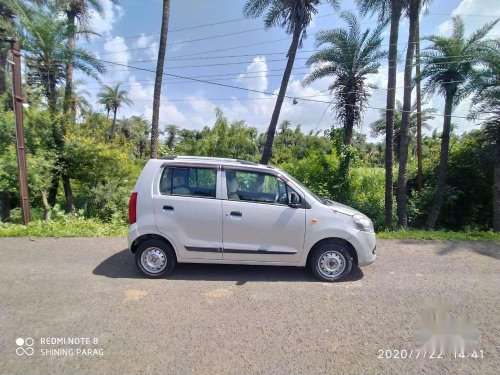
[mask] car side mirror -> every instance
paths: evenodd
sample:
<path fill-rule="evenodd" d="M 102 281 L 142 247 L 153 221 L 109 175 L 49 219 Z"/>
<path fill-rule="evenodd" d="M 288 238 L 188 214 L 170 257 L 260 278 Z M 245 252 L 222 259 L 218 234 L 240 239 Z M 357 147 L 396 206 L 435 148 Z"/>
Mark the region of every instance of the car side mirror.
<path fill-rule="evenodd" d="M 290 196 L 289 206 L 293 208 L 296 208 L 300 207 L 300 201 L 298 195 L 294 192 L 292 192 L 291 191 Z"/>

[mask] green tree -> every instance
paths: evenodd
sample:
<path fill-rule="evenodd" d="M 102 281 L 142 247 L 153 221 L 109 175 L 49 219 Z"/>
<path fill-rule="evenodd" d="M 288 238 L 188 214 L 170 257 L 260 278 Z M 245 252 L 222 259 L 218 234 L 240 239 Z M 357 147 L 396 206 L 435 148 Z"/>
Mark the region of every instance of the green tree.
<path fill-rule="evenodd" d="M 415 43 L 417 35 L 417 25 L 419 21 L 419 14 L 422 3 L 422 0 L 408 0 L 408 7 L 407 11 L 409 20 L 409 28 L 407 49 L 404 72 L 403 105 L 403 110 L 401 119 L 400 130 L 399 165 L 398 171 L 397 194 L 397 209 L 398 225 L 406 229 L 408 220 L 407 215 L 407 168 L 408 150 L 409 142 L 408 137 L 409 119 L 411 114 L 412 98 L 413 63 L 415 48 Z"/>
<path fill-rule="evenodd" d="M 266 141 L 260 162 L 267 165 L 272 155 L 272 147 L 282 105 L 292 70 L 298 48 L 302 45 L 302 41 L 306 36 L 306 30 L 317 11 L 320 0 L 247 0 L 244 7 L 244 16 L 251 18 L 256 18 L 261 16 L 265 13 L 264 23 L 266 28 L 277 26 L 285 27 L 287 33 L 292 35 L 292 41 L 287 56 L 287 62 L 274 109 L 270 122 L 267 133 Z M 336 8 L 338 4 L 337 0 L 328 0 Z"/>
<path fill-rule="evenodd" d="M 350 147 L 354 126 L 361 122 L 363 110 L 370 95 L 369 89 L 374 87 L 366 82 L 367 76 L 378 72 L 380 61 L 386 54 L 380 47 L 382 36 L 383 25 L 379 25 L 373 32 L 369 29 L 362 31 L 359 22 L 352 12 L 344 12 L 341 16 L 348 25 L 348 29 L 337 29 L 321 31 L 316 35 L 316 47 L 327 46 L 312 55 L 307 61 L 307 66 L 317 66 L 305 79 L 303 84 L 307 85 L 319 79 L 330 77 L 334 78 L 328 87 L 334 96 L 333 106 L 338 120 L 342 122 L 344 130 L 343 144 Z"/>
<path fill-rule="evenodd" d="M 173 150 L 179 130 L 178 126 L 171 124 L 170 124 L 166 126 L 165 130 L 167 134 L 167 138 L 165 142 L 165 143 L 169 150 Z"/>
<path fill-rule="evenodd" d="M 52 131 L 59 156 L 63 148 L 66 131 L 66 123 L 55 118 L 58 111 L 57 103 L 59 95 L 59 88 L 65 81 L 66 76 L 65 65 L 70 58 L 73 62 L 74 68 L 93 78 L 97 78 L 99 73 L 104 73 L 104 66 L 91 53 L 81 48 L 76 48 L 71 52 L 67 49 L 66 40 L 76 33 L 86 31 L 82 29 L 69 28 L 66 21 L 57 16 L 57 9 L 51 6 L 35 6 L 29 7 L 19 3 L 14 9 L 15 13 L 19 20 L 21 38 L 25 52 L 26 62 L 28 69 L 28 84 L 41 87 L 48 102 L 49 112 L 54 119 L 52 126 Z M 61 157 L 58 162 L 63 184 L 68 210 L 74 213 L 75 209 L 72 190 L 65 161 Z M 55 175 L 53 181 L 53 186 L 49 196 L 52 205 L 55 201 L 59 177 Z"/>
<path fill-rule="evenodd" d="M 65 74 L 66 81 L 63 108 L 63 113 L 66 114 L 69 110 L 73 108 L 72 104 L 73 100 L 72 96 L 74 92 L 73 89 L 73 77 L 74 65 L 73 56 L 75 48 L 75 44 L 77 33 L 77 23 L 87 28 L 89 23 L 91 14 L 90 12 L 93 8 L 98 14 L 103 15 L 103 9 L 101 0 L 55 0 L 57 8 L 64 13 L 66 17 L 68 30 L 74 30 L 68 34 L 67 43 L 67 49 L 69 56 L 68 60 L 66 61 Z M 72 117 L 76 115 L 73 110 Z M 111 0 L 116 4 L 117 0 Z"/>
<path fill-rule="evenodd" d="M 492 49 L 492 42 L 486 39 L 487 34 L 496 24 L 498 20 L 487 24 L 474 32 L 470 37 L 466 38 L 463 20 L 459 17 L 452 18 L 453 30 L 451 37 L 436 35 L 425 38 L 432 44 L 423 51 L 421 56 L 423 68 L 419 79 L 426 80 L 425 92 L 429 94 L 439 93 L 445 97 L 445 105 L 438 178 L 435 197 L 426 224 L 426 229 L 434 229 L 444 200 L 447 174 L 449 149 L 451 118 L 453 111 L 453 106 L 457 104 L 470 93 L 471 89 L 469 83 L 473 79 L 478 64 L 483 63 L 487 54 Z"/>
<path fill-rule="evenodd" d="M 145 158 L 147 155 L 147 148 L 149 141 L 149 137 L 151 126 L 150 122 L 143 116 L 131 116 L 131 117 L 122 119 L 117 121 L 117 132 L 121 133 L 124 137 L 126 139 L 132 143 L 134 147 L 134 156 L 137 158 Z"/>
<path fill-rule="evenodd" d="M 27 7 L 20 4 L 16 10 L 16 14 L 19 18 L 21 38 L 28 69 L 28 84 L 40 85 L 48 102 L 50 113 L 54 115 L 57 113 L 58 86 L 64 83 L 66 75 L 65 68 L 67 60 L 72 59 L 74 68 L 91 77 L 96 78 L 105 71 L 103 64 L 98 61 L 93 54 L 82 48 L 76 48 L 71 52 L 67 49 L 66 40 L 77 32 L 86 32 L 82 29 L 69 28 L 65 20 L 58 17 L 55 9 L 43 7 Z"/>
<path fill-rule="evenodd" d="M 0 40 L 8 37 L 13 35 L 9 35 L 12 29 L 13 25 L 14 14 L 8 2 L 0 2 Z M 8 45 L 4 43 L 0 43 L 0 96 L 5 93 L 6 89 L 6 81 Z"/>
<path fill-rule="evenodd" d="M 386 137 L 385 160 L 385 225 L 388 227 L 392 226 L 393 212 L 393 148 L 394 116 L 396 88 L 397 65 L 398 51 L 397 47 L 399 35 L 399 25 L 402 13 L 404 2 L 403 0 L 356 0 L 360 9 L 361 14 L 365 15 L 377 13 L 380 21 L 384 22 L 390 18 L 389 52 L 388 55 L 388 79 L 387 90 L 386 113 Z"/>
<path fill-rule="evenodd" d="M 396 105 L 394 113 L 394 139 L 393 141 L 396 155 L 399 155 L 400 145 L 400 126 L 402 117 L 403 109 L 402 103 L 400 101 L 396 101 Z M 411 107 L 411 111 L 409 119 L 408 131 L 407 135 L 409 144 L 416 138 L 418 119 L 417 104 L 415 101 Z M 376 137 L 381 135 L 385 135 L 385 118 L 386 112 L 384 108 L 379 111 L 380 115 L 380 118 L 369 125 L 370 127 L 372 136 Z M 428 130 L 430 129 L 429 121 L 435 119 L 436 110 L 433 108 L 426 108 L 421 111 L 421 127 Z"/>
<path fill-rule="evenodd" d="M 485 53 L 485 64 L 475 71 L 471 83 L 471 88 L 474 92 L 470 117 L 472 119 L 482 118 L 481 121 L 487 141 L 491 144 L 493 149 L 494 173 L 493 202 L 493 231 L 500 231 L 500 57 L 498 53 L 500 49 L 500 40 L 496 39 L 493 43 L 492 48 Z"/>
<path fill-rule="evenodd" d="M 115 134 L 116 124 L 116 118 L 118 109 L 125 105 L 131 105 L 132 101 L 128 97 L 127 91 L 120 89 L 120 84 L 116 84 L 115 86 L 104 85 L 101 90 L 97 95 L 99 103 L 105 106 L 109 117 L 109 113 L 112 109 L 113 115 L 111 131 L 111 139 L 113 139 Z"/>

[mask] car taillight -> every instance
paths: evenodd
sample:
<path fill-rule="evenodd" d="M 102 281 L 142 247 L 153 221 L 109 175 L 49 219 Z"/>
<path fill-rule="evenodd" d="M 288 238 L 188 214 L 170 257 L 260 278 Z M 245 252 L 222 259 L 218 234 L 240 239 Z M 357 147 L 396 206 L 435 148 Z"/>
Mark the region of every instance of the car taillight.
<path fill-rule="evenodd" d="M 137 196 L 137 192 L 133 192 L 130 197 L 129 204 L 129 224 L 134 224 L 136 221 L 136 216 Z"/>

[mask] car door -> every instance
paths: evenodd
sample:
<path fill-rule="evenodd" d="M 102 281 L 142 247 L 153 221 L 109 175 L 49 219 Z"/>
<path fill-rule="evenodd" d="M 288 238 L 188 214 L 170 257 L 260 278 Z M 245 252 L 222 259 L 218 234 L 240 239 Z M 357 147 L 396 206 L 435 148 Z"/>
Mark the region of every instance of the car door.
<path fill-rule="evenodd" d="M 217 182 L 220 176 L 216 167 L 182 166 L 168 166 L 163 169 L 157 184 L 157 191 L 153 192 L 156 228 L 175 244 L 179 256 L 184 259 L 222 259 L 222 202 L 217 191 L 218 186 Z"/>
<path fill-rule="evenodd" d="M 304 245 L 305 225 L 305 210 L 299 207 L 293 208 L 288 205 L 291 190 L 286 183 L 274 175 L 252 171 L 226 168 L 223 173 L 223 179 L 224 199 L 222 203 L 223 221 L 223 259 L 233 261 L 249 261 L 291 263 L 296 263 L 300 260 Z"/>

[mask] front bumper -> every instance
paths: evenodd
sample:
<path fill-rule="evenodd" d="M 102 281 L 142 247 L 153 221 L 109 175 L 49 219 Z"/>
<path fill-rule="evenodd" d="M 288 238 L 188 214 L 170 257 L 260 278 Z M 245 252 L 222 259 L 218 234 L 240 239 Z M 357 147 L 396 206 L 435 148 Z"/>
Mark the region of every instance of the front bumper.
<path fill-rule="evenodd" d="M 347 240 L 352 244 L 356 251 L 358 258 L 358 266 L 362 267 L 368 265 L 372 263 L 376 260 L 376 237 L 375 233 L 371 233 L 362 231 L 357 231 L 357 233 L 353 235 Z"/>

